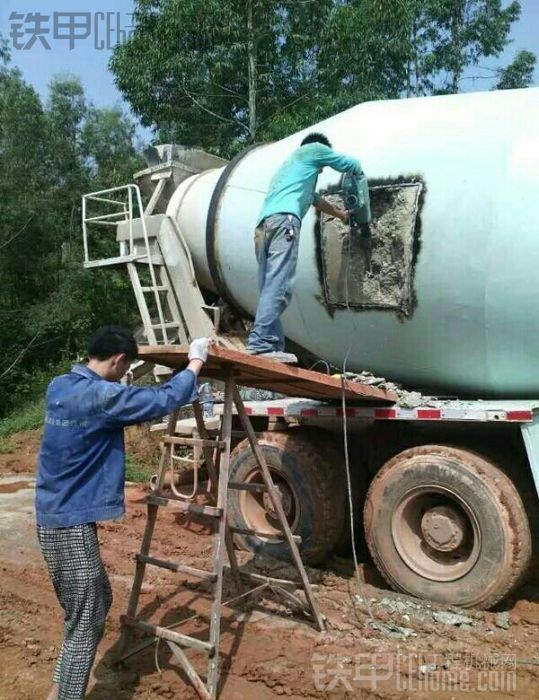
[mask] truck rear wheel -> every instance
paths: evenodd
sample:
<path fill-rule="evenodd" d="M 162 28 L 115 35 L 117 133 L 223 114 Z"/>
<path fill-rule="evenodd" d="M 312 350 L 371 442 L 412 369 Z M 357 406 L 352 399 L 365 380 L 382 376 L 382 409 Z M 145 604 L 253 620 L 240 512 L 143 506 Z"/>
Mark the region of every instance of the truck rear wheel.
<path fill-rule="evenodd" d="M 369 489 L 364 512 L 365 531 L 368 546 L 375 565 L 393 588 L 415 596 L 465 607 L 492 607 L 515 587 L 527 570 L 531 555 L 531 538 L 528 520 L 521 500 L 513 483 L 497 466 L 471 451 L 444 446 L 428 445 L 405 450 L 392 459 L 378 472 Z"/>
<path fill-rule="evenodd" d="M 283 506 L 293 534 L 301 536 L 302 540 L 298 546 L 304 563 L 313 565 L 321 563 L 333 549 L 343 530 L 345 494 L 345 484 L 340 453 L 331 436 L 313 430 L 300 428 L 282 432 L 268 432 L 260 435 L 258 441 L 270 469 L 274 482 L 280 493 Z M 229 498 L 230 521 L 233 526 L 274 535 L 280 532 L 272 505 L 267 495 L 249 491 L 231 491 Z M 244 439 L 234 450 L 231 457 L 230 481 L 258 483 L 263 480 L 248 442 Z M 270 540 L 263 537 L 235 535 L 235 542 L 242 548 L 280 559 L 289 560 L 289 548 L 284 540 Z"/>

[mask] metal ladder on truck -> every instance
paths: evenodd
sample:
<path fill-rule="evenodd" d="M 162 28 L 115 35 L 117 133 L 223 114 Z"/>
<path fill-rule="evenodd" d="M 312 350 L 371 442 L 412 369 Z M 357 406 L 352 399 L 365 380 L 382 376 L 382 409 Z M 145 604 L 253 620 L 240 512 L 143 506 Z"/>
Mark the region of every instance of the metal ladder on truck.
<path fill-rule="evenodd" d="M 237 387 L 232 370 L 226 373 L 223 419 L 219 439 L 210 439 L 205 428 L 201 405 L 197 400 L 193 406 L 200 437 L 196 439 L 174 436 L 177 414 L 170 416 L 167 433 L 162 441 L 160 466 L 156 490 L 146 498 L 148 517 L 140 551 L 136 558 L 136 571 L 126 613 L 122 618 L 123 631 L 120 646 L 120 661 L 132 656 L 156 640 L 164 640 L 180 664 L 202 700 L 215 700 L 218 694 L 219 676 L 219 649 L 224 569 L 230 570 L 240 599 L 270 590 L 306 614 L 319 631 L 324 629 L 323 619 L 319 612 L 297 545 L 301 538 L 292 534 L 280 498 Z M 233 527 L 228 524 L 228 496 L 230 490 L 249 490 L 267 494 L 272 503 L 281 532 L 273 536 L 287 541 L 290 557 L 298 574 L 298 581 L 278 579 L 242 571 L 238 565 L 232 539 L 232 534 L 262 535 L 256 531 Z M 163 568 L 188 577 L 209 581 L 213 587 L 208 641 L 181 633 L 172 628 L 150 623 L 137 618 L 137 608 L 147 565 Z M 158 509 L 162 506 L 174 507 L 185 513 L 207 518 L 214 523 L 213 567 L 211 571 L 200 570 L 180 563 L 156 558 L 149 553 L 157 521 Z M 172 484 L 174 480 L 173 455 L 177 445 L 199 445 L 204 451 L 210 482 L 210 495 L 214 504 L 206 505 L 194 502 L 194 493 L 181 499 L 165 489 L 165 480 L 169 469 Z M 234 405 L 238 414 L 261 473 L 262 481 L 257 483 L 228 481 L 232 432 L 232 420 Z M 207 676 L 205 683 L 185 653 L 187 648 L 208 654 Z M 153 638 L 129 648 L 134 630 Z M 255 586 L 247 590 L 243 589 L 243 580 L 251 582 Z M 299 588 L 303 590 L 304 600 L 292 591 Z M 225 551 L 230 563 L 225 567 Z"/>
<path fill-rule="evenodd" d="M 150 175 L 155 188 L 144 209 L 140 186 L 131 184 L 83 195 L 83 227 L 84 265 L 86 269 L 125 266 L 134 292 L 146 342 L 151 345 L 186 343 L 196 337 L 218 337 L 220 309 L 206 304 L 197 282 L 192 259 L 188 246 L 176 222 L 164 213 L 155 213 L 156 209 L 164 210 L 167 206 L 162 200 L 165 187 L 173 182 L 174 170 L 165 166 Z M 98 227 L 114 228 L 116 242 L 119 246 L 119 255 L 110 255 L 114 242 L 109 237 L 108 241 L 98 240 L 106 254 L 95 258 L 90 254 L 90 242 L 96 248 L 96 231 Z M 238 344 L 223 336 L 218 339 L 225 346 L 238 350 Z"/>

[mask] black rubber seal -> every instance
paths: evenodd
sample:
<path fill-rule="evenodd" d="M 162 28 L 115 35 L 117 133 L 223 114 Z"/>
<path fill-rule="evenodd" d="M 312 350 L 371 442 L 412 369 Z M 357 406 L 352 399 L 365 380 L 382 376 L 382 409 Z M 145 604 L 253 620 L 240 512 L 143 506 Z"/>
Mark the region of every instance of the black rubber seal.
<path fill-rule="evenodd" d="M 209 270 L 211 277 L 220 296 L 226 303 L 242 317 L 253 318 L 231 294 L 224 279 L 216 249 L 216 232 L 219 209 L 223 192 L 232 173 L 241 161 L 252 151 L 269 144 L 253 144 L 235 156 L 224 169 L 213 192 L 208 212 L 206 228 L 206 251 Z"/>

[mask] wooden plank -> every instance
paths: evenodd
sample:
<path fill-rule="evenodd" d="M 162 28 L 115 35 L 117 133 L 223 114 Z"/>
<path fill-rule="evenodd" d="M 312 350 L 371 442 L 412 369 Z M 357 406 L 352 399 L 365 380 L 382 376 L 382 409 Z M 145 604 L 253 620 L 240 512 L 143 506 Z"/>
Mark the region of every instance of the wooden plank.
<path fill-rule="evenodd" d="M 189 679 L 195 688 L 202 700 L 212 700 L 212 694 L 205 685 L 187 657 L 181 648 L 173 642 L 167 639 L 167 643 L 174 655 L 181 664 Z"/>
<path fill-rule="evenodd" d="M 295 589 L 301 587 L 303 583 L 292 580 L 277 578 L 240 570 L 240 576 L 255 583 L 265 583 L 289 587 Z M 317 584 L 310 584 L 313 589 L 317 588 Z M 225 565 L 224 569 L 229 571 L 230 567 Z"/>
<path fill-rule="evenodd" d="M 137 554 L 135 559 L 144 563 L 179 573 L 181 573 L 213 582 L 216 578 L 216 574 L 209 571 L 202 570 L 178 563 L 159 559 L 157 558 L 145 555 Z"/>
<path fill-rule="evenodd" d="M 244 482 L 229 482 L 229 489 L 247 491 L 257 493 L 262 493 L 267 492 L 267 487 L 264 483 Z"/>
<path fill-rule="evenodd" d="M 238 390 L 236 389 L 234 395 L 234 402 L 243 427 L 247 434 L 249 442 L 257 463 L 262 473 L 264 481 L 268 489 L 268 493 L 289 546 L 293 561 L 299 574 L 307 601 L 319 631 L 324 631 L 324 621 L 319 611 L 311 589 L 307 575 L 296 544 L 297 538 L 291 531 L 286 515 L 283 508 L 280 495 L 275 486 L 263 452 L 260 447 L 248 416 Z"/>
<path fill-rule="evenodd" d="M 230 531 L 234 534 L 249 536 L 254 536 L 265 539 L 269 541 L 281 541 L 287 537 L 284 532 L 281 534 L 272 534 L 263 532 L 248 528 L 230 527 Z M 292 539 L 297 543 L 301 543 L 301 537 L 297 535 L 291 535 Z"/>
<path fill-rule="evenodd" d="M 314 398 L 322 400 L 340 400 L 342 391 L 340 379 L 325 374 L 294 368 L 297 372 L 304 372 L 315 375 L 317 383 L 313 383 L 312 378 L 291 376 L 277 377 L 274 370 L 270 375 L 267 368 L 258 368 L 249 366 L 248 371 L 238 363 L 235 369 L 236 384 L 258 388 L 265 389 L 293 396 L 300 396 L 304 398 Z M 375 387 L 355 382 L 348 382 L 346 388 L 347 399 L 357 400 L 395 401 L 397 397 L 391 392 L 386 392 Z M 225 380 L 227 371 L 215 365 L 215 360 L 210 359 L 211 365 L 208 372 L 204 367 L 204 375 L 210 375 L 214 379 Z M 265 360 L 265 363 L 270 362 L 274 367 L 290 369 L 290 367 L 281 363 Z M 244 358 L 246 353 L 237 353 Z"/>
<path fill-rule="evenodd" d="M 136 620 L 127 616 L 121 616 L 121 621 L 124 626 L 141 630 L 147 634 L 155 637 L 164 639 L 185 647 L 193 648 L 197 650 L 213 654 L 215 648 L 211 644 L 190 636 L 185 635 L 160 626 L 151 624 L 140 620 Z"/>
<path fill-rule="evenodd" d="M 223 511 L 221 508 L 212 506 L 205 505 L 189 501 L 185 501 L 169 496 L 164 497 L 151 494 L 146 497 L 146 503 L 158 506 L 171 507 L 176 508 L 185 513 L 215 517 L 221 517 Z"/>
<path fill-rule="evenodd" d="M 325 400 L 338 400 L 342 398 L 342 386 L 340 378 L 334 377 L 315 371 L 302 369 L 260 357 L 214 345 L 210 350 L 208 360 L 204 368 L 204 377 L 221 380 L 228 370 L 233 369 L 236 384 L 275 391 L 286 395 Z M 188 363 L 188 350 L 187 346 L 162 345 L 139 347 L 139 359 L 174 368 L 181 368 Z M 396 402 L 398 397 L 394 392 L 385 391 L 380 388 L 356 382 L 346 382 L 345 395 L 348 401 L 359 401 Z"/>
<path fill-rule="evenodd" d="M 224 449 L 225 445 L 224 441 L 221 441 L 212 439 L 190 438 L 171 436 L 166 435 L 162 438 L 162 442 L 168 444 L 173 444 L 183 446 L 193 446 L 208 447 L 212 449 Z"/>
<path fill-rule="evenodd" d="M 218 492 L 217 497 L 217 506 L 222 509 L 223 515 L 220 520 L 214 546 L 212 570 L 217 574 L 210 616 L 210 643 L 217 652 L 210 657 L 208 665 L 207 684 L 212 697 L 216 699 L 219 675 L 219 651 L 221 616 L 224 557 L 226 549 L 239 594 L 241 594 L 241 585 L 232 541 L 227 536 L 227 514 L 229 470 L 230 461 L 232 417 L 234 392 L 234 380 L 231 371 L 225 383 L 224 409 L 221 430 L 221 440 L 225 440 L 226 448 L 220 455 Z"/>
<path fill-rule="evenodd" d="M 126 618 L 131 619 L 135 617 L 142 586 L 146 565 L 142 560 L 137 560 L 135 574 L 129 598 Z M 158 506 L 154 504 L 148 504 L 148 514 L 140 554 L 148 557 L 157 517 Z M 119 648 L 121 656 L 125 652 L 130 640 L 129 630 L 123 625 Z"/>

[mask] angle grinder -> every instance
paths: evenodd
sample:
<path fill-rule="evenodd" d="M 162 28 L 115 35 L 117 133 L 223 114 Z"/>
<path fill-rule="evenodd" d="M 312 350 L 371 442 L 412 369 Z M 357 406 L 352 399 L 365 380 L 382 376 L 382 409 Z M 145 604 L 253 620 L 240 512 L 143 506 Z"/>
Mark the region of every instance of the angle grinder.
<path fill-rule="evenodd" d="M 371 273 L 372 247 L 371 214 L 369 192 L 367 179 L 363 172 L 361 175 L 346 173 L 342 179 L 341 187 L 345 206 L 349 213 L 349 219 L 350 231 L 353 236 L 359 233 L 361 246 L 364 253 L 367 273 Z"/>

